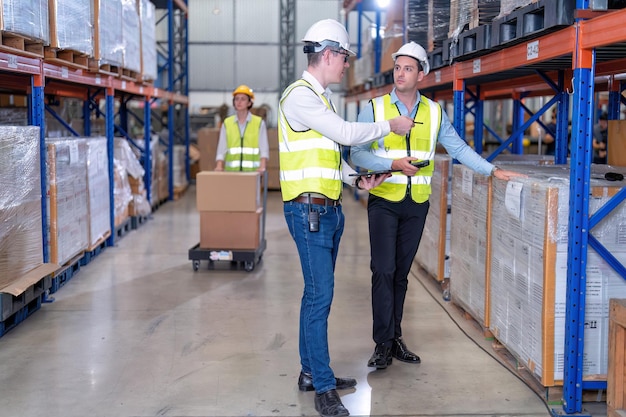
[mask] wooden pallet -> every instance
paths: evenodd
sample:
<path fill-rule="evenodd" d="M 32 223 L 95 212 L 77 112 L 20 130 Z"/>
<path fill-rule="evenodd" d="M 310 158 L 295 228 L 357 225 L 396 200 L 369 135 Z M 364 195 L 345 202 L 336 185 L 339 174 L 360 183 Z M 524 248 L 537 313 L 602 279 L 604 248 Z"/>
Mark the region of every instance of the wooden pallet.
<path fill-rule="evenodd" d="M 45 61 L 61 65 L 64 65 L 76 68 L 87 70 L 89 69 L 89 56 L 80 52 L 67 49 L 61 49 L 50 47 L 44 47 L 44 57 Z"/>
<path fill-rule="evenodd" d="M 10 32 L 2 31 L 0 33 L 0 50 L 11 53 L 31 57 L 40 58 L 44 58 L 44 45 L 42 40 L 34 39 Z"/>

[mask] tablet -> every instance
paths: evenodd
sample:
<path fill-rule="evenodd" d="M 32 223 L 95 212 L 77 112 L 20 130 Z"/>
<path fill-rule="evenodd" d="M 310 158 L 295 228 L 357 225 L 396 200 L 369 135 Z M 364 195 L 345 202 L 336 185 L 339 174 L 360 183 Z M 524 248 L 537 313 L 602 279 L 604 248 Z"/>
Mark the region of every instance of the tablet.
<path fill-rule="evenodd" d="M 348 174 L 351 176 L 362 176 L 369 177 L 378 175 L 391 173 L 397 171 L 389 170 L 377 170 L 379 171 L 374 171 L 358 173 Z"/>
<path fill-rule="evenodd" d="M 369 177 L 377 175 L 391 173 L 395 172 L 399 172 L 402 170 L 377 170 L 379 171 L 374 171 L 358 173 L 350 174 L 350 176 L 364 176 Z M 431 161 L 427 160 L 424 160 L 420 161 L 412 161 L 411 164 L 417 168 L 421 168 L 429 165 Z"/>

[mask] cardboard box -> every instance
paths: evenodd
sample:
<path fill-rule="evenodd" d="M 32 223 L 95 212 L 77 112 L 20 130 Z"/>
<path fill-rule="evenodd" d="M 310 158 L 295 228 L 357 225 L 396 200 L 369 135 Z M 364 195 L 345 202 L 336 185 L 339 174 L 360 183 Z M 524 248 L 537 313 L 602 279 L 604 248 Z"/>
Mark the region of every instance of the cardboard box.
<path fill-rule="evenodd" d="M 200 211 L 200 247 L 204 249 L 255 249 L 259 247 L 261 232 L 261 216 L 263 212 L 263 208 L 258 208 L 255 212 L 250 212 Z"/>
<path fill-rule="evenodd" d="M 216 161 L 215 161 L 220 129 L 218 128 L 203 128 L 198 130 L 197 145 L 199 153 L 200 171 L 211 171 L 215 169 Z"/>
<path fill-rule="evenodd" d="M 226 172 L 202 171 L 196 175 L 196 182 L 197 210 L 201 211 L 255 212 L 261 205 L 261 175 L 257 172 Z"/>
<path fill-rule="evenodd" d="M 608 140 L 607 148 L 608 152 L 607 159 L 609 165 L 618 166 L 626 166 L 626 120 L 610 120 L 608 123 L 608 135 L 607 142 Z"/>

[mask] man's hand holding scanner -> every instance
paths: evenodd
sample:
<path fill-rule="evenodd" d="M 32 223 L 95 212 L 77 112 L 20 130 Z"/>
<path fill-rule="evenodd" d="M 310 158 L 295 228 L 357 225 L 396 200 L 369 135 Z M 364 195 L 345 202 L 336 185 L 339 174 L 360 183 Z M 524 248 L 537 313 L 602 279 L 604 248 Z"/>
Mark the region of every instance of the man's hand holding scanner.
<path fill-rule="evenodd" d="M 405 176 L 413 176 L 419 171 L 420 167 L 415 164 L 419 162 L 416 158 L 407 156 L 399 159 L 397 159 L 392 162 L 391 169 L 394 171 L 402 172 Z"/>
<path fill-rule="evenodd" d="M 406 116 L 399 116 L 389 120 L 389 123 L 391 131 L 399 135 L 404 136 L 408 134 L 414 125 L 414 120 Z"/>

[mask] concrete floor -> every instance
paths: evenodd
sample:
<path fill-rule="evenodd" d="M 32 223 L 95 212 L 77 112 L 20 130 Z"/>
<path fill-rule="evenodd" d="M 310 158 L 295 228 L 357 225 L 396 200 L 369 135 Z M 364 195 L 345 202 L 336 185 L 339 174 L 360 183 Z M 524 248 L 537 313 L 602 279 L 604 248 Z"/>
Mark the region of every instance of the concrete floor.
<path fill-rule="evenodd" d="M 195 189 L 192 185 L 180 200 L 162 205 L 147 223 L 123 237 L 84 267 L 39 310 L 0 339 L 0 416 L 106 416 L 318 416 L 313 405 L 313 393 L 298 392 L 298 313 L 303 283 L 297 253 L 284 222 L 279 192 L 268 193 L 266 232 L 267 248 L 254 271 L 229 270 L 230 263 L 218 262 L 216 270 L 209 270 L 206 262 L 194 273 L 187 251 L 199 241 L 199 216 L 195 209 Z M 387 370 L 375 371 L 365 365 L 374 348 L 371 338 L 370 280 L 366 210 L 349 196 L 343 203 L 347 221 L 336 272 L 336 285 L 329 335 L 332 364 L 337 376 L 350 376 L 359 380 L 356 389 L 339 392 L 352 416 L 550 416 L 549 407 L 515 375 L 493 357 L 481 335 L 460 313 L 442 300 L 433 280 L 416 272 L 412 273 L 405 307 L 404 336 L 408 346 L 423 358 L 420 366 L 395 361 Z"/>

